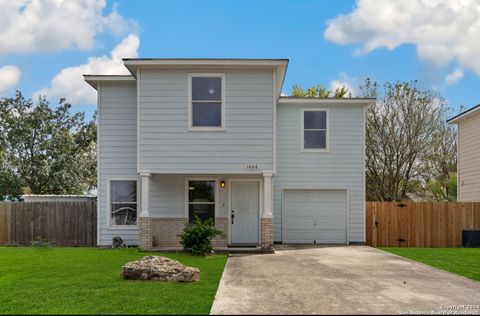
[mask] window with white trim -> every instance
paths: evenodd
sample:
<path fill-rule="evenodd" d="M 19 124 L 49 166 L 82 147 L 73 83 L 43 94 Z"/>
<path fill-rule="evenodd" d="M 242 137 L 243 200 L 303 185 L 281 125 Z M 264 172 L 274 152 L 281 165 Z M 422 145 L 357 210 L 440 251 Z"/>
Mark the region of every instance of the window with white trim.
<path fill-rule="evenodd" d="M 137 225 L 137 181 L 133 180 L 112 180 L 110 183 L 110 203 L 111 225 L 114 226 L 124 226 Z"/>
<path fill-rule="evenodd" d="M 188 208 L 189 222 L 194 223 L 196 215 L 203 220 L 211 219 L 215 222 L 215 192 L 216 182 L 213 180 L 203 181 L 205 180 L 188 180 Z"/>
<path fill-rule="evenodd" d="M 224 74 L 189 74 L 189 128 L 193 130 L 223 130 L 224 126 Z"/>
<path fill-rule="evenodd" d="M 328 142 L 327 138 L 328 136 L 327 116 L 328 114 L 327 110 L 309 109 L 307 110 L 303 110 L 303 138 L 303 145 L 302 149 L 305 151 L 326 151 Z"/>

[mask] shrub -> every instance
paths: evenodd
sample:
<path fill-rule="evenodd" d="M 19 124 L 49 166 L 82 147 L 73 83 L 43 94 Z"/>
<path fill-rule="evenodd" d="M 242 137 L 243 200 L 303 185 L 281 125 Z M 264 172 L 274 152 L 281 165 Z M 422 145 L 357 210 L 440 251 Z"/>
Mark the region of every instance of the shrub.
<path fill-rule="evenodd" d="M 53 247 L 53 242 L 49 242 L 49 241 L 42 239 L 37 240 L 31 241 L 31 243 L 32 247 L 43 248 L 48 248 Z"/>
<path fill-rule="evenodd" d="M 215 227 L 212 219 L 210 219 L 203 221 L 196 215 L 194 224 L 187 224 L 180 236 L 180 242 L 185 250 L 190 251 L 195 254 L 200 255 L 206 255 L 212 252 L 212 248 L 211 241 L 214 237 L 223 235 L 223 232 Z"/>

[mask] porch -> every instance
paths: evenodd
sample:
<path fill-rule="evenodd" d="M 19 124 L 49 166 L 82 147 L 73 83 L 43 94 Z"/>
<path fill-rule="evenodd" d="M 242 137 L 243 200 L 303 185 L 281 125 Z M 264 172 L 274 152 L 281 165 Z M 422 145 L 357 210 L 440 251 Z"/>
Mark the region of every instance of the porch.
<path fill-rule="evenodd" d="M 212 219 L 216 227 L 224 232 L 224 235 L 213 240 L 214 249 L 219 251 L 234 247 L 270 249 L 273 245 L 272 184 L 273 172 L 265 171 L 261 173 L 246 174 L 162 174 L 141 171 L 140 176 L 140 212 L 138 220 L 138 241 L 140 249 L 148 251 L 162 249 L 181 249 L 179 236 L 188 223 L 192 223 L 197 216 L 203 220 Z"/>

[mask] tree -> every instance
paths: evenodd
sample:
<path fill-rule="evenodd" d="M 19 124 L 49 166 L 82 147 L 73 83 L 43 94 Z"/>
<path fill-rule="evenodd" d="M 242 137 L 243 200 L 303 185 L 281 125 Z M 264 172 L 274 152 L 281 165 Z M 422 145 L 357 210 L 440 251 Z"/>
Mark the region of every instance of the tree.
<path fill-rule="evenodd" d="M 0 201 L 7 199 L 13 200 L 22 194 L 22 180 L 13 172 L 12 168 L 8 164 L 5 158 L 5 153 L 3 149 L 4 148 L 0 148 Z"/>
<path fill-rule="evenodd" d="M 423 160 L 420 172 L 426 187 L 424 194 L 425 198 L 441 201 L 456 201 L 457 193 L 456 158 L 457 160 L 456 149 L 457 131 L 455 126 L 444 124 L 443 127 L 440 123 L 439 129 L 432 134 L 432 145 Z"/>
<path fill-rule="evenodd" d="M 361 89 L 365 97 L 377 97 L 376 106 L 368 108 L 366 118 L 366 183 L 368 200 L 401 200 L 409 198 L 408 194 L 439 200 L 455 199 L 451 188 L 454 186 L 453 175 L 455 171 L 455 137 L 454 130 L 445 124 L 446 103 L 444 99 L 428 91 L 420 91 L 417 87 L 417 82 L 387 83 L 380 88 L 378 84 L 367 79 Z"/>
<path fill-rule="evenodd" d="M 326 98 L 330 97 L 341 98 L 346 96 L 349 90 L 345 86 L 339 87 L 332 91 L 319 84 L 310 87 L 305 90 L 299 85 L 293 85 L 292 90 L 292 96 L 299 97 L 311 97 Z M 351 98 L 351 93 L 350 96 Z"/>
<path fill-rule="evenodd" d="M 36 105 L 30 100 L 24 98 L 20 91 L 12 98 L 0 98 L 0 144 L 3 149 L 4 162 L 7 166 L 15 185 L 11 184 L 9 189 L 3 190 L 2 194 L 17 194 L 14 189 L 21 185 L 23 193 L 46 194 L 81 194 L 93 188 L 96 182 L 95 178 L 96 170 L 95 143 L 96 137 L 95 118 L 89 122 L 85 122 L 85 114 L 82 112 L 70 114 L 71 105 L 61 99 L 57 107 L 53 110 L 45 97 L 40 97 Z"/>

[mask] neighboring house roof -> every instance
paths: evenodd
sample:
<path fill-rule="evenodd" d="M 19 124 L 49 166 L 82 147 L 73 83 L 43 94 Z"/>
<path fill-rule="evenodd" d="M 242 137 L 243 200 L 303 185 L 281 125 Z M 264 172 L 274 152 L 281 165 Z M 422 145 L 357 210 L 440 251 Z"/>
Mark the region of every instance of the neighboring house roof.
<path fill-rule="evenodd" d="M 453 117 L 447 120 L 447 123 L 452 124 L 457 124 L 459 121 L 469 117 L 477 113 L 480 113 L 480 104 L 477 105 Z"/>
<path fill-rule="evenodd" d="M 234 68 L 241 67 L 264 68 L 275 68 L 277 72 L 276 80 L 277 84 L 277 93 L 280 95 L 289 61 L 288 59 L 232 59 L 210 58 L 124 58 L 123 61 L 125 66 L 133 76 L 110 76 L 84 75 L 85 79 L 95 89 L 98 82 L 126 80 L 135 80 L 137 73 L 137 67 L 146 66 L 160 68 L 169 68 L 173 67 L 177 68 L 198 67 L 217 67 Z"/>

